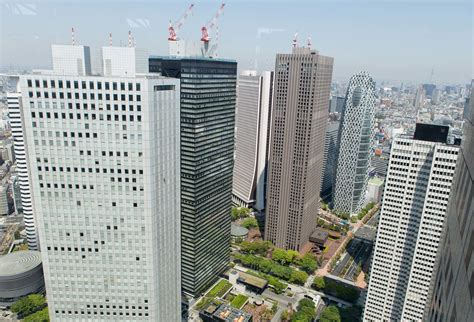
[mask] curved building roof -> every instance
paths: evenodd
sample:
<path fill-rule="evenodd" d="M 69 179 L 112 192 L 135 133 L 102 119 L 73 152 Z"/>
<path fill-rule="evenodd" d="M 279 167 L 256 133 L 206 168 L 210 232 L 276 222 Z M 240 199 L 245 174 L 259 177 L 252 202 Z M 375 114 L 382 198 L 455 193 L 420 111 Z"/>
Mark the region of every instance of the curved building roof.
<path fill-rule="evenodd" d="M 41 256 L 40 252 L 36 251 L 28 251 L 23 251 L 13 252 L 3 256 L 0 256 L 0 277 L 4 277 L 13 276 L 27 272 L 38 266 L 42 264 Z"/>

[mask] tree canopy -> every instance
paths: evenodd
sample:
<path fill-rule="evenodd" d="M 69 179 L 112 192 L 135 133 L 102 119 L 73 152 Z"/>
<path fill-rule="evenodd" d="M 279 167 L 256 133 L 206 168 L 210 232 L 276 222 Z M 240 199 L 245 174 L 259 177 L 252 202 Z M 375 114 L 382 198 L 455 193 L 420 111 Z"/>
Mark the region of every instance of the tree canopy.
<path fill-rule="evenodd" d="M 244 227 L 248 229 L 253 228 L 257 228 L 259 227 L 256 218 L 250 217 L 245 219 L 244 219 L 242 223 L 240 224 Z"/>
<path fill-rule="evenodd" d="M 327 307 L 322 311 L 319 321 L 322 322 L 341 322 L 341 319 L 338 308 L 335 306 L 331 305 Z"/>
<path fill-rule="evenodd" d="M 303 271 L 304 271 L 309 274 L 311 274 L 317 269 L 318 265 L 316 260 L 314 256 L 308 253 L 309 254 L 305 254 L 299 261 L 299 265 Z"/>
<path fill-rule="evenodd" d="M 23 321 L 24 322 L 50 322 L 48 309 L 46 306 L 45 308 L 41 310 L 26 317 Z"/>
<path fill-rule="evenodd" d="M 14 303 L 12 304 L 11 308 L 12 312 L 16 313 L 21 316 L 26 316 L 31 314 L 35 312 L 41 308 L 46 302 L 45 298 L 41 295 L 36 294 L 32 294 L 27 296 L 20 299 Z"/>
<path fill-rule="evenodd" d="M 244 207 L 232 207 L 231 212 L 231 217 L 233 221 L 237 220 L 238 219 L 248 217 L 251 211 L 251 209 Z"/>

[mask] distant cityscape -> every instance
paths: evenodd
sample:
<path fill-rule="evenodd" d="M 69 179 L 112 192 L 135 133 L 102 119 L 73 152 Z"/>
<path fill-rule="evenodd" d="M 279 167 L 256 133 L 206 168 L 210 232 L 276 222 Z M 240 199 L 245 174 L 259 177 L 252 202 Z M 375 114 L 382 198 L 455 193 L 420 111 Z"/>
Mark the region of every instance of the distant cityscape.
<path fill-rule="evenodd" d="M 275 54 L 273 70 L 241 69 L 237 60 L 218 56 L 218 22 L 225 8 L 223 3 L 202 30 L 200 42 L 182 40 L 179 31 L 195 5 L 191 5 L 168 29 L 169 53 L 150 53 L 137 46 L 131 31 L 126 46 L 113 45 L 111 33 L 109 45 L 94 49 L 77 41 L 72 27 L 70 44 L 51 44 L 52 69 L 7 70 L 0 77 L 0 321 L 160 321 L 253 322 L 273 321 L 474 321 L 474 186 L 474 80 L 469 84 L 410 83 L 377 82 L 370 70 L 357 72 L 344 82 L 333 82 L 333 70 L 338 58 L 325 55 L 325 48 L 315 48 L 310 39 L 302 46 L 295 35 L 286 52 Z"/>

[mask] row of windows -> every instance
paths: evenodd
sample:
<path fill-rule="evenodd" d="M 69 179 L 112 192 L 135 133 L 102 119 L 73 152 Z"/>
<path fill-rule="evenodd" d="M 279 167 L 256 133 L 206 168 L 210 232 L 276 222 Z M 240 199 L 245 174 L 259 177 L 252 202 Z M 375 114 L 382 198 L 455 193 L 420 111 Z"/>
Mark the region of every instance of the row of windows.
<path fill-rule="evenodd" d="M 130 91 L 141 91 L 141 83 L 135 83 L 135 88 L 133 83 L 116 82 L 100 81 L 80 81 L 82 82 L 76 81 L 65 80 L 67 81 L 59 80 L 50 80 L 49 82 L 46 80 L 41 81 L 37 79 L 33 81 L 36 88 L 49 88 L 56 88 L 92 89 L 96 89 L 100 90 L 103 88 L 110 91 L 112 83 L 112 90 L 119 90 L 119 85 L 121 90 L 125 92 L 126 88 Z M 27 80 L 28 87 L 33 87 L 33 82 L 32 78 Z"/>
<path fill-rule="evenodd" d="M 34 92 L 29 90 L 29 98 L 46 98 L 46 99 L 50 98 L 49 92 L 42 92 L 38 91 Z M 105 94 L 105 100 L 110 101 L 112 97 L 114 101 L 119 101 L 119 94 Z M 66 96 L 68 99 L 72 99 L 72 93 L 68 92 L 64 96 L 64 92 L 59 92 L 59 98 L 63 100 Z M 127 96 L 124 94 L 120 94 L 120 101 L 126 101 Z M 51 98 L 55 99 L 58 98 L 57 92 L 51 92 Z M 134 95 L 130 94 L 128 96 L 128 101 L 132 102 L 134 101 Z M 103 95 L 100 93 L 97 94 L 97 98 L 100 102 L 103 99 Z M 84 100 L 88 99 L 88 94 L 83 92 L 82 97 L 83 101 Z M 95 96 L 94 92 L 89 94 L 89 99 L 95 100 Z M 74 98 L 80 100 L 80 93 L 74 93 Z M 139 102 L 141 101 L 141 95 L 136 95 L 135 98 L 136 101 Z"/>

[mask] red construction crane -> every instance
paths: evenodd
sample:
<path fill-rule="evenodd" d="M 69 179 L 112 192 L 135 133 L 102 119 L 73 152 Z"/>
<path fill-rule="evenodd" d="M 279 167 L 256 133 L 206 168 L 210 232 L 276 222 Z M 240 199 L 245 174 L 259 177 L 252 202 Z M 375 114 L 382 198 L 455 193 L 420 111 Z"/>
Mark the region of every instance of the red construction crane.
<path fill-rule="evenodd" d="M 184 23 L 186 19 L 191 13 L 194 6 L 194 4 L 191 4 L 187 9 L 180 19 L 175 22 L 173 25 L 171 21 L 170 22 L 168 30 L 169 34 L 168 40 L 171 41 L 176 41 L 177 39 L 177 33 Z"/>
<path fill-rule="evenodd" d="M 225 6 L 224 2 L 219 8 L 214 16 L 206 25 L 201 28 L 201 32 L 202 34 L 201 39 L 204 43 L 208 43 L 210 39 L 209 36 L 208 32 L 212 30 L 217 24 L 217 21 L 219 17 L 223 12 Z"/>

